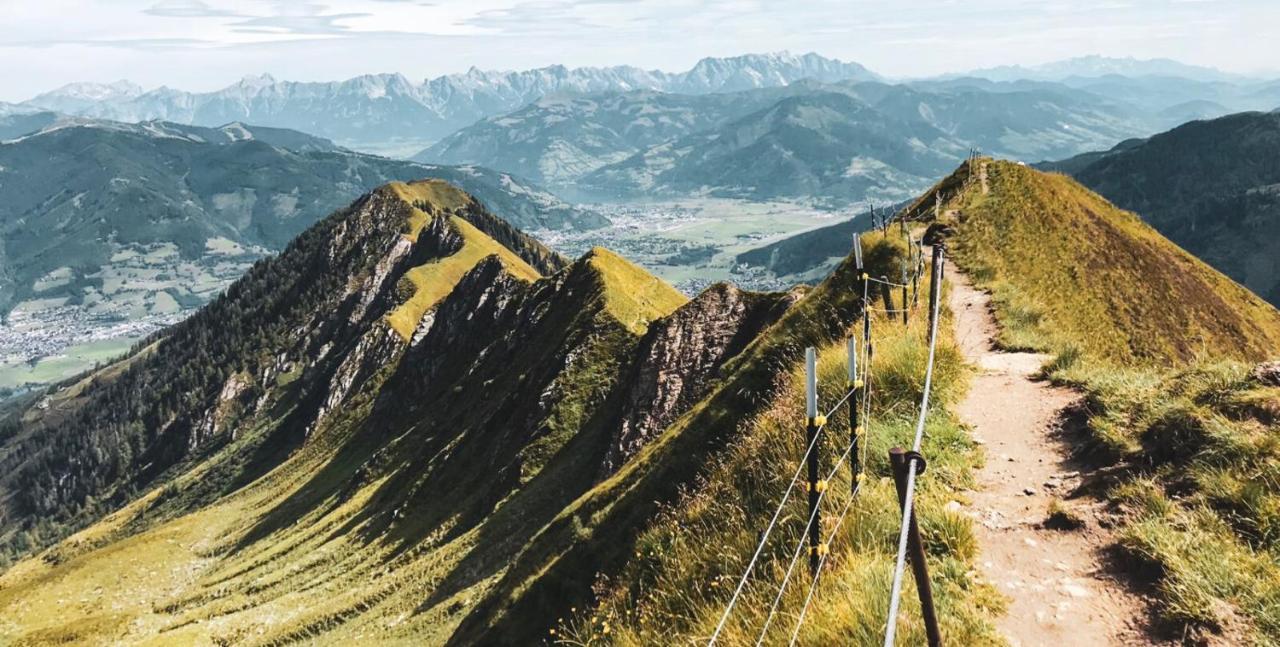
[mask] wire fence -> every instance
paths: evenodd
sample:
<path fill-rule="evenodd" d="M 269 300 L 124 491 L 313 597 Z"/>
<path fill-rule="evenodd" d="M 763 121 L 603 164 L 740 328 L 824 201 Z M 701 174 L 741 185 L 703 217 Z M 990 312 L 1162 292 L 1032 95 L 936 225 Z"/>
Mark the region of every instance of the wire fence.
<path fill-rule="evenodd" d="M 902 283 L 872 277 L 864 272 L 860 236 L 854 235 L 854 250 L 859 279 L 862 284 L 862 344 L 856 344 L 856 335 L 849 339 L 849 382 L 841 398 L 822 416 L 816 416 L 817 384 L 813 349 L 807 349 L 807 410 L 812 437 L 752 555 L 708 643 L 708 647 L 716 644 L 743 592 L 806 466 L 810 461 L 810 511 L 804 528 L 797 538 L 781 582 L 764 619 L 755 644 L 762 645 L 775 618 L 807 538 L 818 559 L 812 557 L 809 589 L 790 635 L 790 646 L 795 644 L 815 595 L 820 577 L 829 555 L 831 545 L 845 521 L 864 480 L 862 470 L 867 463 L 869 444 L 866 432 L 870 427 L 872 408 L 873 347 L 871 313 L 894 315 L 917 310 L 919 286 L 924 269 L 923 243 L 909 237 L 910 247 L 920 251 L 904 268 Z M 930 277 L 928 352 L 923 391 L 919 407 L 902 504 L 902 516 L 884 644 L 888 647 L 894 643 L 909 538 L 916 525 L 912 521 L 916 477 L 923 464 L 919 453 L 923 440 L 931 394 L 936 352 L 943 260 L 940 248 L 935 248 Z M 815 481 L 817 453 L 829 420 L 850 398 L 850 442 L 823 480 Z M 816 523 L 821 528 L 821 506 L 830 490 L 829 484 L 847 460 L 851 462 L 853 482 L 850 495 L 838 515 L 834 526 L 824 542 L 816 542 L 812 533 Z M 871 283 L 882 284 L 888 302 L 887 288 L 897 288 L 903 290 L 903 308 L 872 307 Z M 908 301 L 908 290 L 915 290 L 915 296 Z M 811 494 L 816 486 L 817 498 Z"/>

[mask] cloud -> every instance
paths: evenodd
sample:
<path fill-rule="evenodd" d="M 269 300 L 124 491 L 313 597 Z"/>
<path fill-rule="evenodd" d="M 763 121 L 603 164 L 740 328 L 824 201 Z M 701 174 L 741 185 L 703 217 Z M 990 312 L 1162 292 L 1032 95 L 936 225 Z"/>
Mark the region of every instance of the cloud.
<path fill-rule="evenodd" d="M 160 17 L 194 18 L 217 17 L 234 17 L 242 15 L 232 11 L 214 8 L 207 3 L 200 0 L 164 0 L 146 9 L 143 13 Z"/>
<path fill-rule="evenodd" d="M 311 35 L 339 35 L 355 33 L 348 27 L 338 24 L 342 20 L 365 17 L 372 15 L 367 13 L 341 13 L 337 14 L 284 15 L 254 17 L 233 23 L 233 31 L 240 33 Z"/>

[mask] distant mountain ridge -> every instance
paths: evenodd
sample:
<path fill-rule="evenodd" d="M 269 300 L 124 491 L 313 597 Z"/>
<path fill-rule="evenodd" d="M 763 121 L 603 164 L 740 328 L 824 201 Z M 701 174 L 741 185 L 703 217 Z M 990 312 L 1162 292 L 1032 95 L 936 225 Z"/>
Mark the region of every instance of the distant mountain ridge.
<path fill-rule="evenodd" d="M 583 95 L 557 95 L 544 97 L 513 112 L 487 118 L 450 135 L 412 158 L 419 161 L 495 165 L 542 183 L 568 185 L 592 171 L 668 141 L 708 129 L 767 106 L 781 98 L 806 91 L 806 84 L 797 83 L 783 87 L 700 95 L 667 93 L 651 90 L 615 91 Z"/>
<path fill-rule="evenodd" d="M 1047 80 L 1061 80 L 1073 77 L 1100 77 L 1109 75 L 1182 77 L 1199 81 L 1237 81 L 1250 79 L 1246 75 L 1233 74 L 1211 67 L 1188 64 L 1166 58 L 1142 59 L 1131 57 L 1110 57 L 1098 55 L 1086 55 L 1029 66 L 1017 65 L 1005 65 L 969 71 L 965 75 L 1000 80 L 1034 79 Z"/>
<path fill-rule="evenodd" d="M 114 120 L 134 122 L 154 119 L 210 126 L 236 121 L 290 128 L 334 139 L 345 146 L 376 152 L 410 154 L 453 131 L 488 116 L 508 112 L 540 98 L 555 94 L 647 89 L 690 94 L 700 94 L 779 86 L 804 78 L 832 81 L 851 79 L 870 80 L 879 78 L 860 64 L 826 58 L 813 53 L 798 55 L 785 52 L 702 59 L 688 71 L 673 73 L 627 66 L 570 69 L 560 65 L 522 71 L 496 72 L 473 69 L 465 73 L 445 75 L 416 84 L 399 74 L 372 74 L 334 82 L 278 81 L 269 75 L 250 77 L 221 90 L 197 94 L 163 87 L 145 92 L 127 81 L 107 85 L 78 83 L 34 97 L 19 106 Z"/>
<path fill-rule="evenodd" d="M 785 87 L 749 90 L 731 94 L 681 95 L 644 91 L 545 98 L 512 113 L 488 118 L 453 134 L 415 158 L 453 164 L 475 163 L 528 176 L 564 192 L 614 199 L 635 197 L 704 195 L 753 199 L 806 199 L 829 205 L 863 201 L 896 202 L 909 198 L 958 163 L 972 147 L 1032 161 L 1086 151 L 1157 130 L 1148 113 L 1060 84 L 1034 82 L 1005 83 L 970 79 L 906 84 L 848 81 L 832 84 L 804 80 Z"/>

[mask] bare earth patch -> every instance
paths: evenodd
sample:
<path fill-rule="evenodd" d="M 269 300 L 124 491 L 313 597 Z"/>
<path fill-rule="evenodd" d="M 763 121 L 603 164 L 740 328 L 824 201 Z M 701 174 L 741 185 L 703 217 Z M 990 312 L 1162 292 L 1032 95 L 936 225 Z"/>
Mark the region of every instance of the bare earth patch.
<path fill-rule="evenodd" d="M 973 288 L 965 276 L 949 269 L 949 304 L 955 315 L 956 338 L 967 361 L 979 368 L 968 394 L 958 408 L 959 416 L 986 450 L 986 462 L 976 475 L 978 485 L 967 511 L 974 517 L 981 554 L 978 561 L 984 576 L 1011 601 L 1007 613 L 998 623 L 1001 632 L 1013 646 L 1054 645 L 1154 645 L 1143 628 L 1146 606 L 1142 599 L 1110 575 L 1104 550 L 1113 543 L 1099 502 L 1086 498 L 1070 498 L 1081 477 L 1080 467 L 1072 463 L 1068 445 L 1056 432 L 1064 410 L 1078 400 L 1078 393 L 1031 379 L 1048 356 L 1031 353 L 1008 353 L 995 350 L 996 327 L 987 295 Z"/>

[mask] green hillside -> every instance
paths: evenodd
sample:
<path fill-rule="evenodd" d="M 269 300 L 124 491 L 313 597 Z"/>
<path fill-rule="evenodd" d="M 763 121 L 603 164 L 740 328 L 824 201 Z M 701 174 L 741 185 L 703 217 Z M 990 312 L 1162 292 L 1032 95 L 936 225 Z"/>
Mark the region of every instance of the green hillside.
<path fill-rule="evenodd" d="M 1 316 L 22 300 L 68 298 L 90 304 L 115 296 L 112 268 L 162 247 L 174 247 L 172 257 L 137 276 L 125 276 L 125 282 L 149 284 L 152 291 L 178 295 L 182 302 L 202 303 L 182 281 L 166 282 L 164 275 L 179 275 L 182 263 L 214 264 L 242 254 L 254 258 L 278 251 L 302 231 L 362 193 L 387 182 L 433 176 L 463 185 L 493 209 L 501 209 L 518 227 L 598 227 L 606 222 L 597 214 L 578 210 L 508 175 L 487 170 L 432 166 L 355 153 L 296 131 L 233 124 L 217 129 L 153 122 L 135 125 L 98 121 L 55 126 L 0 145 L 0 309 Z"/>
<path fill-rule="evenodd" d="M 1262 360 L 1280 348 L 1280 311 L 1168 241 L 1134 214 L 1120 210 L 1065 176 L 1037 171 L 1011 162 L 988 162 L 989 193 L 971 189 L 946 207 L 954 218 L 953 250 L 958 262 L 981 284 L 992 289 L 1005 325 L 1003 340 L 1009 347 L 1058 350 L 1070 345 L 1094 358 L 1115 364 L 1138 363 L 1152 364 L 1207 356 Z"/>
<path fill-rule="evenodd" d="M 1133 210 L 1165 236 L 1279 307 L 1280 303 L 1280 164 L 1280 113 L 1250 112 L 1204 121 L 1195 121 L 1136 143 L 1119 146 L 1069 170 L 1079 181 L 1125 209 Z"/>

